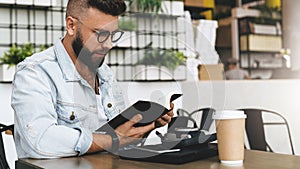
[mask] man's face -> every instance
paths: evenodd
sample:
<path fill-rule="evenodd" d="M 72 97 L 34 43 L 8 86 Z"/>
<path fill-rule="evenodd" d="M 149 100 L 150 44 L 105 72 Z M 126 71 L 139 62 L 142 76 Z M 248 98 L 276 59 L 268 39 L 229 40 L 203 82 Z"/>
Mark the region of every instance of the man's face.
<path fill-rule="evenodd" d="M 98 42 L 98 36 L 96 32 L 97 31 L 103 30 L 111 32 L 118 30 L 118 17 L 105 14 L 91 7 L 88 11 L 88 16 L 82 19 L 81 20 L 77 19 L 77 23 L 79 24 L 77 31 L 76 29 L 76 34 L 75 38 L 72 43 L 72 47 L 77 58 L 77 61 L 79 61 L 87 66 L 88 66 L 89 70 L 95 72 L 97 68 L 99 68 L 103 63 L 106 55 L 112 47 L 111 36 L 109 36 L 107 40 L 101 43 Z"/>

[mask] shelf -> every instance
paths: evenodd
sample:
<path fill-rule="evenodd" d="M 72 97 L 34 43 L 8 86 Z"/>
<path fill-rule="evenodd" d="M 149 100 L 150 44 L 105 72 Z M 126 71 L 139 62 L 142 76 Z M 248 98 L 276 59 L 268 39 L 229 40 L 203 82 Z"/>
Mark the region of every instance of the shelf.
<path fill-rule="evenodd" d="M 246 35 L 240 36 L 240 51 L 257 51 L 274 52 L 279 52 L 282 48 L 282 41 L 281 36 L 271 36 L 261 35 L 249 34 L 251 35 Z"/>
<path fill-rule="evenodd" d="M 254 53 L 258 53 L 256 54 L 263 53 L 267 53 L 268 55 L 268 53 L 273 55 L 278 54 L 280 54 L 280 51 L 259 51 L 245 50 L 241 50 L 240 52 L 241 54 Z"/>
<path fill-rule="evenodd" d="M 239 26 L 240 32 L 239 30 L 239 35 L 245 35 L 254 34 L 258 35 L 275 36 L 281 36 L 282 34 L 281 23 L 277 24 L 277 23 L 272 24 L 264 23 L 255 23 L 250 21 L 244 20 L 246 21 L 241 21 L 239 22 Z"/>
<path fill-rule="evenodd" d="M 173 32 L 169 30 L 162 31 L 158 30 L 160 31 L 153 31 L 149 30 L 151 31 L 145 30 L 135 30 L 137 31 L 133 31 L 135 32 L 139 35 L 158 35 L 162 36 L 169 35 L 176 36 L 182 34 L 186 33 L 184 32 Z"/>
<path fill-rule="evenodd" d="M 252 33 L 251 32 L 247 33 L 241 33 L 240 36 L 245 36 L 243 35 L 250 36 L 248 35 L 262 36 L 267 36 L 276 37 L 280 37 L 280 38 L 283 36 L 276 34 L 277 35 L 269 34 L 256 33 Z"/>
<path fill-rule="evenodd" d="M 43 6 L 31 5 L 13 4 L 1 4 L 0 2 L 0 8 L 8 8 L 20 10 L 22 9 L 26 10 L 31 9 L 37 10 L 41 10 L 45 11 L 45 10 L 49 11 L 49 10 L 58 12 L 65 11 L 66 9 L 65 7 L 49 6 Z"/>
<path fill-rule="evenodd" d="M 133 46 L 128 47 L 124 47 L 114 46 L 112 49 L 112 50 L 115 49 L 128 50 L 126 49 L 135 50 L 142 50 L 149 49 L 149 47 L 131 47 Z M 173 48 L 159 47 L 150 47 L 154 49 L 167 50 L 173 50 L 177 51 L 179 50 L 183 50 L 186 48 Z"/>
<path fill-rule="evenodd" d="M 206 11 L 212 10 L 215 8 L 205 7 L 200 7 L 190 6 L 186 6 L 185 5 L 184 10 L 187 10 L 191 12 L 192 13 L 200 13 Z"/>
<path fill-rule="evenodd" d="M 46 10 L 52 7 L 48 6 L 37 6 L 33 5 L 19 4 L 6 4 L 0 3 L 0 7 L 8 8 L 19 9 L 31 9 L 42 10 Z"/>
<path fill-rule="evenodd" d="M 0 43 L 1 48 L 2 47 L 11 48 L 11 47 L 13 44 L 17 46 L 20 46 L 25 44 L 23 43 L 16 43 L 10 44 L 4 43 Z M 45 43 L 33 43 L 33 45 L 36 49 L 37 48 L 42 45 L 45 45 Z M 51 46 L 54 44 L 48 44 L 47 45 Z"/>
<path fill-rule="evenodd" d="M 250 22 L 254 22 L 258 20 L 256 19 L 261 20 L 265 20 L 277 22 L 282 22 L 282 19 L 280 18 L 271 18 L 256 16 L 257 17 L 251 16 L 246 16 L 238 19 L 242 20 L 246 20 Z M 260 22 L 259 24 L 261 24 Z"/>
<path fill-rule="evenodd" d="M 282 48 L 282 20 L 279 18 L 274 18 L 260 17 L 261 15 L 260 11 L 252 9 L 247 10 L 239 8 L 236 8 L 233 12 L 233 16 L 237 18 L 238 24 L 238 33 L 237 35 L 239 39 L 239 57 L 241 65 L 240 64 L 241 68 L 248 70 L 249 74 L 253 71 L 267 71 L 279 69 L 283 68 L 282 60 L 281 62 L 276 56 L 279 56 Z M 263 63 L 267 59 L 269 63 Z M 254 65 L 257 63 L 258 67 Z"/>
<path fill-rule="evenodd" d="M 255 67 L 240 67 L 243 69 L 259 70 L 272 70 L 277 69 L 281 69 L 284 67 L 268 67 L 270 68 L 266 67 L 257 67 L 259 68 Z"/>
<path fill-rule="evenodd" d="M 185 32 L 181 32 L 179 31 L 175 32 L 168 30 L 170 31 L 166 30 L 161 30 L 163 31 L 159 30 L 137 30 L 133 31 L 123 31 L 126 32 L 132 32 L 137 33 L 135 34 L 139 36 L 146 35 L 161 36 L 177 36 L 183 34 L 185 34 Z"/>
<path fill-rule="evenodd" d="M 9 25 L 0 25 L 0 28 L 3 29 L 8 29 L 12 30 L 10 29 L 25 30 L 23 29 L 28 30 L 37 30 L 54 31 L 64 31 L 65 29 L 65 27 L 63 26 L 57 26 L 47 25 L 49 26 L 45 25 L 29 25 L 21 24 L 15 25 L 17 24 L 13 24 Z"/>
<path fill-rule="evenodd" d="M 210 19 L 208 18 L 212 19 L 213 17 L 213 12 L 214 8 L 197 7 L 189 6 L 185 6 L 184 9 L 185 11 L 189 11 L 191 14 L 191 19 L 197 20 L 207 18 L 205 17 L 206 15 L 204 13 L 204 12 L 209 11 L 211 11 L 211 13 L 207 19 Z M 205 16 L 202 15 L 201 14 L 201 13 L 204 14 Z"/>
<path fill-rule="evenodd" d="M 122 16 L 136 17 L 145 18 L 158 19 L 156 18 L 166 19 L 182 17 L 184 17 L 184 15 L 171 15 L 160 13 L 144 13 L 132 11 L 129 11 L 125 13 Z"/>

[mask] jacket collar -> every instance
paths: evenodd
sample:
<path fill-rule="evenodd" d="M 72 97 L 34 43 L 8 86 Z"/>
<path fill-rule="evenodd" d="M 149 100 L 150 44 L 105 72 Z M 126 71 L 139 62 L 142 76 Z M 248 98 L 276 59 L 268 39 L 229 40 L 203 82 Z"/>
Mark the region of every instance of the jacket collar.
<path fill-rule="evenodd" d="M 62 72 L 64 77 L 66 81 L 79 81 L 83 79 L 77 71 L 74 64 L 71 59 L 62 43 L 62 38 L 60 38 L 56 43 L 54 46 L 54 49 L 57 60 Z M 97 71 L 98 76 L 101 82 L 106 82 L 111 80 L 112 78 L 112 74 L 110 69 L 107 64 L 103 64 Z"/>

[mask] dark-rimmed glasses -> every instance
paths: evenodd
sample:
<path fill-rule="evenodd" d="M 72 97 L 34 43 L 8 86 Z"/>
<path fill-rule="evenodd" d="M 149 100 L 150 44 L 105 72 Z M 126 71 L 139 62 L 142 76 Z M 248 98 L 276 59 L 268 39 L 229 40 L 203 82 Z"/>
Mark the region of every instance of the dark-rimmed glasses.
<path fill-rule="evenodd" d="M 76 17 L 72 17 L 75 19 L 83 25 L 90 29 L 92 31 L 96 33 L 97 35 L 97 41 L 100 43 L 104 43 L 111 35 L 111 40 L 114 44 L 115 43 L 119 40 L 120 40 L 122 36 L 124 33 L 123 31 L 119 30 L 113 31 L 111 32 L 107 30 L 95 30 L 86 25 L 77 18 Z"/>

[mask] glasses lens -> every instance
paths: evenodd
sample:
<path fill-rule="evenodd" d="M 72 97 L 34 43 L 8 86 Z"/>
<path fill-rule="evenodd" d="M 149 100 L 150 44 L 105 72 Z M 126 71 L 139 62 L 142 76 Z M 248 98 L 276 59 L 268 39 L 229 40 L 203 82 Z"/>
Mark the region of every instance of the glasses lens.
<path fill-rule="evenodd" d="M 120 31 L 114 31 L 116 32 L 112 32 L 112 42 L 117 42 L 122 36 L 124 32 Z"/>
<path fill-rule="evenodd" d="M 98 42 L 101 43 L 105 42 L 108 38 L 110 36 L 110 32 L 108 31 L 100 31 L 98 34 Z"/>

